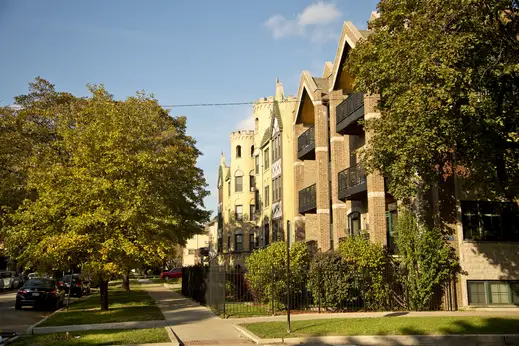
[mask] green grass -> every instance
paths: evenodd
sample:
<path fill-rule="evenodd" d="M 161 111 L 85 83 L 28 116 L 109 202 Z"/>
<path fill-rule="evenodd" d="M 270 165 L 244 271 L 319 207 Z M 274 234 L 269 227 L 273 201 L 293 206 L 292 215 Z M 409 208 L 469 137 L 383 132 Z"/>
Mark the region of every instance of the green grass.
<path fill-rule="evenodd" d="M 14 341 L 11 345 L 16 346 L 52 346 L 81 345 L 112 345 L 135 344 L 151 343 L 170 342 L 169 336 L 164 328 L 154 328 L 152 329 L 116 330 L 77 332 L 61 333 L 38 335 L 24 336 Z M 81 336 L 78 338 L 74 337 Z"/>
<path fill-rule="evenodd" d="M 267 316 L 271 314 L 266 306 L 262 305 L 246 303 L 247 302 L 233 302 L 231 303 L 227 302 L 225 307 L 226 309 L 224 317 L 233 318 L 241 318 L 257 316 Z"/>
<path fill-rule="evenodd" d="M 119 288 L 110 287 L 109 292 L 109 311 L 100 311 L 99 294 L 94 294 L 83 300 L 78 301 L 71 304 L 68 311 L 62 311 L 58 312 L 39 325 L 40 327 L 82 324 L 107 323 L 133 321 L 163 320 L 164 318 L 161 312 L 149 295 L 145 291 L 135 288 L 130 291 L 124 291 Z"/>
<path fill-rule="evenodd" d="M 437 335 L 460 334 L 510 334 L 519 332 L 519 317 L 474 317 L 397 317 L 363 318 L 332 319 L 297 321 L 291 322 L 292 334 L 287 334 L 287 322 L 271 322 L 248 324 L 243 325 L 249 330 L 261 338 L 269 338 L 315 336 L 338 336 L 361 335 Z"/>

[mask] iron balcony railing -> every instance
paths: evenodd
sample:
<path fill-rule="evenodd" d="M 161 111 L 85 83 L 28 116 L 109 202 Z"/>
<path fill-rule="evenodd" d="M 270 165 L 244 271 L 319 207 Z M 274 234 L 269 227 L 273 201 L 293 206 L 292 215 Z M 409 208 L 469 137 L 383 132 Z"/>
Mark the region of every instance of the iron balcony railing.
<path fill-rule="evenodd" d="M 300 159 L 304 158 L 304 157 L 315 149 L 315 127 L 311 126 L 304 132 L 298 137 L 298 158 Z"/>
<path fill-rule="evenodd" d="M 304 214 L 311 211 L 316 209 L 316 184 L 307 187 L 299 191 L 299 212 L 300 214 Z"/>
<path fill-rule="evenodd" d="M 338 173 L 338 193 L 340 199 L 352 199 L 358 197 L 360 193 L 367 191 L 366 180 L 366 175 L 364 170 L 361 165 L 357 164 L 346 169 Z"/>
<path fill-rule="evenodd" d="M 337 132 L 342 133 L 348 134 L 353 131 L 353 132 L 358 131 L 357 119 L 358 120 L 363 117 L 364 113 L 364 93 L 353 93 L 345 100 L 337 106 L 336 111 L 336 127 Z M 354 125 L 355 129 L 351 128 L 352 129 L 347 128 L 351 125 Z"/>

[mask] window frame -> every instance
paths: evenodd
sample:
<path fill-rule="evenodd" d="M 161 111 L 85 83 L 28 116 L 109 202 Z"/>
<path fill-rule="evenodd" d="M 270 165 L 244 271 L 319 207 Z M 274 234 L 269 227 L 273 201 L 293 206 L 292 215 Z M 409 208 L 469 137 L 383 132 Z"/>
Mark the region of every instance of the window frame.
<path fill-rule="evenodd" d="M 267 147 L 263 152 L 264 156 L 264 170 L 268 170 L 270 166 L 269 155 L 270 148 Z"/>
<path fill-rule="evenodd" d="M 266 187 L 265 185 L 265 189 L 264 194 L 265 192 L 264 201 L 264 207 L 268 207 L 270 203 L 270 187 L 268 184 Z"/>
<path fill-rule="evenodd" d="M 236 230 L 234 236 L 235 244 L 234 251 L 236 252 L 240 252 L 244 251 L 243 242 L 243 234 L 241 230 Z M 239 238 L 242 241 L 238 241 Z"/>
<path fill-rule="evenodd" d="M 243 205 L 235 205 L 235 217 L 236 221 L 243 221 Z M 239 209 L 241 209 L 241 212 L 239 212 Z"/>
<path fill-rule="evenodd" d="M 249 207 L 250 219 L 251 221 L 255 221 L 256 219 L 256 208 L 255 204 L 250 204 Z"/>
<path fill-rule="evenodd" d="M 515 280 L 504 281 L 502 280 L 467 280 L 467 297 L 469 306 L 519 306 L 519 281 Z M 506 295 L 508 302 L 493 302 L 492 293 L 493 293 L 491 288 L 493 284 L 506 284 Z M 478 302 L 473 304 L 473 298 L 471 294 L 471 285 L 483 285 L 484 291 L 484 303 Z M 514 293 L 514 286 L 517 286 L 516 293 Z M 515 296 L 515 302 L 514 299 L 514 294 Z"/>
<path fill-rule="evenodd" d="M 243 192 L 243 176 L 235 176 L 235 192 Z"/>
<path fill-rule="evenodd" d="M 242 154 L 241 145 L 237 145 L 236 148 L 236 158 L 241 158 L 242 156 Z"/>
<path fill-rule="evenodd" d="M 463 236 L 463 241 L 492 242 L 519 242 L 519 207 L 514 202 L 500 202 L 464 200 L 460 201 Z"/>

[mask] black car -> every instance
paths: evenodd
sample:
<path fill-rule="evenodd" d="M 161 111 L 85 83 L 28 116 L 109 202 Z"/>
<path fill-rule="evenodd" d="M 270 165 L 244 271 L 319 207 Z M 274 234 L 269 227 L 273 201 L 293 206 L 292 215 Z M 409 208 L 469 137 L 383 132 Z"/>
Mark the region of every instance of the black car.
<path fill-rule="evenodd" d="M 71 295 L 75 295 L 80 297 L 84 295 L 90 295 L 90 281 L 81 279 L 81 276 L 78 274 L 73 274 L 71 282 L 71 275 L 66 275 L 61 278 L 58 283 L 59 287 L 63 289 L 66 293 L 71 292 Z"/>
<path fill-rule="evenodd" d="M 63 306 L 65 294 L 63 290 L 59 288 L 54 279 L 38 278 L 30 279 L 24 283 L 24 284 L 18 291 L 16 297 L 15 309 L 20 309 L 24 306 L 30 306 L 38 308 L 46 308 L 54 310 L 61 308 Z"/>

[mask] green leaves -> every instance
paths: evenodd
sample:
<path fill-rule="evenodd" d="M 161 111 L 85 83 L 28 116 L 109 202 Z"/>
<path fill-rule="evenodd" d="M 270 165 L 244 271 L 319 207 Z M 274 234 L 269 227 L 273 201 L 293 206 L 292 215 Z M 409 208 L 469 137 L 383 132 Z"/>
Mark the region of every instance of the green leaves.
<path fill-rule="evenodd" d="M 418 189 L 417 176 L 425 189 L 456 172 L 464 178 L 466 187 L 484 187 L 487 197 L 511 199 L 519 196 L 518 143 L 510 140 L 519 132 L 519 46 L 518 42 L 519 20 L 517 5 L 515 1 L 481 0 L 415 0 L 411 1 L 385 0 L 379 3 L 380 18 L 369 24 L 374 33 L 352 50 L 345 67 L 355 76 L 355 87 L 360 91 L 379 94 L 381 117 L 367 122 L 366 129 L 374 134 L 365 150 L 365 165 L 369 171 L 380 171 L 390 180 L 389 189 L 396 198 L 404 199 L 415 195 Z"/>
<path fill-rule="evenodd" d="M 25 108 L 10 119 L 16 119 L 21 125 L 13 132 L 27 139 L 27 153 L 21 183 L 25 184 L 25 198 L 19 206 L 13 204 L 9 227 L 4 232 L 6 247 L 10 253 L 24 263 L 43 268 L 69 268 L 71 264 L 79 264 L 101 278 L 122 272 L 128 268 L 160 263 L 172 247 L 203 229 L 202 225 L 210 215 L 203 207 L 203 198 L 208 194 L 202 171 L 195 165 L 200 152 L 196 149 L 194 139 L 186 135 L 185 118 L 173 118 L 150 97 L 141 92 L 123 101 L 117 101 L 101 86 L 88 86 L 92 96 L 85 98 L 76 98 L 69 94 L 55 92 L 53 85 L 39 78 L 32 86 L 31 94 L 17 97 Z"/>

